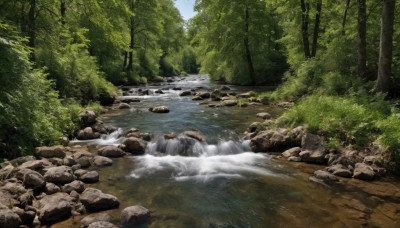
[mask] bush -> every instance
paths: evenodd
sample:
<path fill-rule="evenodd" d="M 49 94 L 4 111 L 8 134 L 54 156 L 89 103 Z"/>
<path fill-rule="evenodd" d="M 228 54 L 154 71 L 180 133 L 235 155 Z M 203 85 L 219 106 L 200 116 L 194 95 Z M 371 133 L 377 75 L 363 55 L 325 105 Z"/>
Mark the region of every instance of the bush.
<path fill-rule="evenodd" d="M 389 151 L 391 156 L 397 161 L 400 161 L 400 114 L 396 113 L 391 115 L 388 118 L 384 119 L 378 120 L 376 124 L 377 128 L 379 129 L 381 133 L 377 139 L 376 142 L 384 151 Z"/>
<path fill-rule="evenodd" d="M 324 135 L 328 139 L 333 142 L 341 141 L 343 145 L 349 145 L 364 146 L 373 141 L 374 137 L 379 133 L 379 129 L 375 125 L 376 121 L 385 117 L 387 113 L 383 110 L 375 107 L 389 106 L 385 101 L 379 100 L 366 102 L 360 99 L 349 97 L 323 96 L 314 95 L 302 100 L 291 109 L 282 115 L 278 120 L 278 125 L 292 126 L 304 124 L 307 130 L 311 132 Z"/>

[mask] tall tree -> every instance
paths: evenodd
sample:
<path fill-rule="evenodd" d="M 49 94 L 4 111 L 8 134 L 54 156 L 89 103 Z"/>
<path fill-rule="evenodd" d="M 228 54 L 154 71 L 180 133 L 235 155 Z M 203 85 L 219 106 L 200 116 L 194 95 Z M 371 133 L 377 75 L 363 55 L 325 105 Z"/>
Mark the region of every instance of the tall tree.
<path fill-rule="evenodd" d="M 322 0 L 318 0 L 316 7 L 316 12 L 314 25 L 313 40 L 311 57 L 315 57 L 316 55 L 317 48 L 318 44 L 318 39 L 320 27 L 321 14 L 322 6 Z"/>
<path fill-rule="evenodd" d="M 305 0 L 300 0 L 301 10 L 302 10 L 301 23 L 302 24 L 301 28 L 302 38 L 304 53 L 305 58 L 307 59 L 311 57 L 310 51 L 309 38 L 309 14 L 309 10 L 310 6 L 308 2 L 306 4 Z"/>
<path fill-rule="evenodd" d="M 393 32 L 394 20 L 395 4 L 395 0 L 382 0 L 382 11 L 381 28 L 379 60 L 379 64 L 378 75 L 376 86 L 376 91 L 381 92 L 389 92 L 390 86 L 390 81 L 392 69 L 392 63 L 393 41 Z"/>
<path fill-rule="evenodd" d="M 366 47 L 367 49 L 366 38 L 366 27 L 367 23 L 366 6 L 366 0 L 359 0 L 357 1 L 358 5 L 358 21 L 357 25 L 358 37 L 357 41 L 358 45 L 357 44 L 358 60 L 358 76 L 363 79 L 367 78 L 366 77 L 367 67 L 366 68 L 367 58 L 367 52 Z"/>
<path fill-rule="evenodd" d="M 250 48 L 249 39 L 249 35 L 250 18 L 249 7 L 246 1 L 245 3 L 245 9 L 244 30 L 245 28 L 244 35 L 244 41 L 243 39 L 246 55 L 246 59 L 249 77 L 250 79 L 250 83 L 253 84 L 256 82 L 253 62 L 252 60 L 252 56 Z"/>

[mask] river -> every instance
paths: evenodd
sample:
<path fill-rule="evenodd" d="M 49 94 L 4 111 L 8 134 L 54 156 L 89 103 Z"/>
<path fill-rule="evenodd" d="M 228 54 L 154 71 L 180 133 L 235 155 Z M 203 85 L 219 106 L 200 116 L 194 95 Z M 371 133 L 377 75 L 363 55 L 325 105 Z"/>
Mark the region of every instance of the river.
<path fill-rule="evenodd" d="M 246 128 L 250 123 L 257 121 L 256 112 L 270 112 L 274 118 L 283 111 L 279 108 L 268 106 L 211 108 L 199 101 L 192 101 L 190 97 L 179 97 L 180 91 L 172 88 L 211 90 L 220 86 L 209 82 L 206 75 L 192 75 L 170 83 L 164 83 L 147 87 L 151 95 L 137 96 L 138 87 L 132 87 L 132 93 L 122 98 L 139 98 L 141 102 L 131 104 L 131 109 L 113 110 L 102 116 L 103 123 L 119 127 L 123 131 L 133 128 L 152 133 L 155 137 L 144 156 L 130 157 L 114 160 L 114 166 L 99 169 L 100 181 L 91 186 L 118 197 L 121 203 L 121 208 L 107 212 L 118 220 L 118 215 L 124 207 L 135 205 L 141 205 L 149 209 L 152 215 L 149 227 L 366 227 L 400 227 L 399 185 L 386 182 L 368 183 L 356 180 L 344 180 L 339 184 L 329 186 L 312 182 L 307 179 L 314 171 L 323 167 L 301 163 L 290 163 L 273 155 L 250 153 L 246 141 L 240 140 Z M 154 148 L 165 142 L 157 141 L 163 134 L 170 133 L 179 134 L 187 130 L 198 130 L 204 134 L 207 143 L 199 143 L 194 147 L 196 156 L 188 157 L 177 156 L 174 152 L 179 146 L 179 142 L 171 140 L 165 147 L 167 152 L 161 156 Z M 117 144 L 122 140 L 114 135 L 88 142 L 73 142 L 73 144 L 87 144 L 93 147 L 110 144 Z M 167 105 L 172 112 L 165 114 L 149 113 L 148 108 L 157 105 Z M 79 227 L 79 217 L 56 224 L 55 227 Z M 266 90 L 267 88 L 232 87 L 232 92 L 238 93 L 250 90 Z M 165 94 L 153 93 L 160 88 Z M 380 188 L 392 188 L 386 191 Z"/>

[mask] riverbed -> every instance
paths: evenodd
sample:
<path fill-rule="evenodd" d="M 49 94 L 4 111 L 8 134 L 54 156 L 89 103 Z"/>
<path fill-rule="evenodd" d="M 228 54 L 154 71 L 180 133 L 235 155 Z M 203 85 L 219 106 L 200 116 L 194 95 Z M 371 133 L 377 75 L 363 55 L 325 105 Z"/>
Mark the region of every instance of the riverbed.
<path fill-rule="evenodd" d="M 115 217 L 118 225 L 118 215 L 124 207 L 135 205 L 141 205 L 151 210 L 151 220 L 148 227 L 365 227 L 400 227 L 400 185 L 394 180 L 369 183 L 357 180 L 342 180 L 336 185 L 326 185 L 308 181 L 309 176 L 315 171 L 324 167 L 300 163 L 290 163 L 278 157 L 276 153 L 268 154 L 258 154 L 250 152 L 246 141 L 242 139 L 243 133 L 251 122 L 260 121 L 255 114 L 261 112 L 268 112 L 275 118 L 284 110 L 273 106 L 227 107 L 211 108 L 203 101 L 192 101 L 192 97 L 182 97 L 178 95 L 184 90 L 212 90 L 220 86 L 209 82 L 207 75 L 192 75 L 187 77 L 178 78 L 173 82 L 167 82 L 145 87 L 132 87 L 123 99 L 139 99 L 140 102 L 130 103 L 130 109 L 112 110 L 102 116 L 102 122 L 119 127 L 121 132 L 134 128 L 153 134 L 153 141 L 149 143 L 146 155 L 114 159 L 113 166 L 99 169 L 100 181 L 92 186 L 110 194 L 117 196 L 121 203 L 120 208 L 106 212 Z M 187 157 L 175 155 L 172 150 L 178 147 L 179 142 L 171 143 L 169 152 L 164 154 L 155 153 L 152 147 L 157 146 L 157 139 L 168 133 L 179 134 L 188 130 L 196 130 L 202 132 L 207 141 L 195 146 L 196 156 Z M 100 145 L 119 144 L 121 139 L 115 135 L 87 142 L 73 142 L 72 145 L 89 145 L 92 149 Z M 54 227 L 79 227 L 80 216 L 55 225 Z M 150 113 L 148 109 L 156 105 L 167 105 L 171 111 L 166 114 Z M 266 91 L 266 87 L 249 88 L 232 86 L 230 92 L 239 93 L 251 90 Z M 149 90 L 149 95 L 139 96 L 139 90 Z M 155 93 L 160 89 L 164 94 Z"/>

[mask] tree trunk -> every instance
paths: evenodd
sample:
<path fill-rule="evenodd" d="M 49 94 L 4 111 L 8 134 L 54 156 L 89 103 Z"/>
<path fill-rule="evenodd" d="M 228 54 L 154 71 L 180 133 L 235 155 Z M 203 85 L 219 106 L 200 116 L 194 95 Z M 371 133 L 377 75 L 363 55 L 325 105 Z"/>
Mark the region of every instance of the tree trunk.
<path fill-rule="evenodd" d="M 246 59 L 248 70 L 249 77 L 251 81 L 251 84 L 253 84 L 256 82 L 255 77 L 254 67 L 253 64 L 252 59 L 249 42 L 249 18 L 250 20 L 249 9 L 247 5 L 245 7 L 245 33 L 244 44 L 246 55 Z"/>
<path fill-rule="evenodd" d="M 358 76 L 363 79 L 365 79 L 367 70 L 366 65 L 367 50 L 366 49 L 366 24 L 367 20 L 366 13 L 366 0 L 358 0 L 358 50 Z"/>
<path fill-rule="evenodd" d="M 317 10 L 315 18 L 314 30 L 313 37 L 312 52 L 311 57 L 315 57 L 316 55 L 318 41 L 319 29 L 320 25 L 320 21 L 322 6 L 322 0 L 319 0 L 317 3 Z"/>
<path fill-rule="evenodd" d="M 64 0 L 61 0 L 60 8 L 61 18 L 61 24 L 64 25 L 66 24 L 65 18 L 66 16 L 66 5 Z"/>
<path fill-rule="evenodd" d="M 392 62 L 393 40 L 393 28 L 394 20 L 395 4 L 395 0 L 382 0 L 382 8 L 381 31 L 380 48 L 379 59 L 378 76 L 377 80 L 376 89 L 377 92 L 389 92 L 390 86 L 390 82 Z"/>
<path fill-rule="evenodd" d="M 303 43 L 304 53 L 306 59 L 310 58 L 311 54 L 310 56 L 309 37 L 308 33 L 309 15 L 309 3 L 305 3 L 305 1 L 304 0 L 300 0 L 302 13 L 302 36 Z"/>
<path fill-rule="evenodd" d="M 34 51 L 35 45 L 35 18 L 36 4 L 36 0 L 30 0 L 30 6 L 28 18 L 28 30 L 27 28 L 28 36 L 28 44 L 32 49 L 32 51 L 30 55 L 30 58 L 33 62 L 35 59 L 35 55 Z"/>
<path fill-rule="evenodd" d="M 126 70 L 129 72 L 129 71 L 133 71 L 133 52 L 135 41 L 135 16 L 131 16 L 130 21 L 130 42 L 128 56 L 128 61 Z M 131 10 L 134 14 L 136 8 L 136 4 L 135 0 L 131 0 Z"/>
<path fill-rule="evenodd" d="M 348 10 L 350 6 L 350 0 L 346 0 L 346 4 L 344 13 L 342 23 L 342 33 L 344 36 L 346 32 L 345 28 L 347 20 Z"/>

